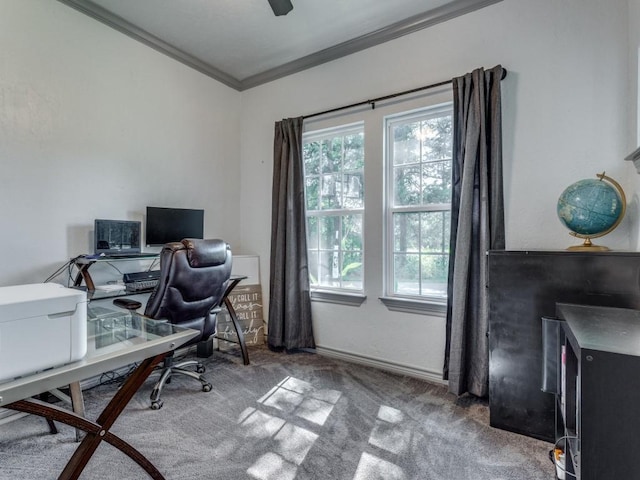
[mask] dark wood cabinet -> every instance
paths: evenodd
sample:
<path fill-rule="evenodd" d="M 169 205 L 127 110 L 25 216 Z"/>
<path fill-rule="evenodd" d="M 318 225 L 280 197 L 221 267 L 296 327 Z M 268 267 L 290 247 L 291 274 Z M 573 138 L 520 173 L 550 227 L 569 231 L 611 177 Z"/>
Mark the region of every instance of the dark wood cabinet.
<path fill-rule="evenodd" d="M 640 253 L 628 252 L 503 251 L 490 251 L 488 257 L 489 333 L 489 390 L 490 422 L 492 426 L 551 442 L 555 441 L 555 397 L 541 390 L 543 372 L 542 317 L 554 317 L 556 313 L 556 302 L 640 309 Z"/>
<path fill-rule="evenodd" d="M 637 440 L 640 429 L 640 350 L 640 310 L 565 304 L 557 304 L 557 315 L 562 321 L 561 344 L 563 348 L 560 391 L 556 397 L 557 415 L 557 439 L 565 454 L 565 469 L 572 474 L 564 477 L 583 480 L 624 479 L 637 479 L 640 474 L 640 457 L 637 453 Z"/>

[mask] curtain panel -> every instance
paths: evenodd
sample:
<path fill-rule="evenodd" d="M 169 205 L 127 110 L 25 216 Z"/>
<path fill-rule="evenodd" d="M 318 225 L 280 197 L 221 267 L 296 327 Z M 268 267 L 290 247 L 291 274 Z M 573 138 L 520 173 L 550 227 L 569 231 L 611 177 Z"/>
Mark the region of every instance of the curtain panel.
<path fill-rule="evenodd" d="M 271 237 L 269 312 L 268 329 L 268 347 L 277 350 L 293 350 L 303 348 L 315 348 L 311 317 L 311 306 L 307 254 L 303 164 L 302 151 L 302 131 L 303 117 L 280 120 L 275 124 L 272 196 L 272 214 Z"/>
<path fill-rule="evenodd" d="M 486 290 L 487 279 L 486 254 L 489 249 L 505 249 L 504 203 L 503 194 L 501 104 L 501 81 L 504 71 L 500 65 L 486 71 L 481 68 L 453 80 L 454 109 L 453 180 L 448 295 L 444 378 L 449 380 L 449 391 L 459 396 L 467 392 L 480 397 L 488 396 L 489 357 L 488 344 L 488 304 Z"/>

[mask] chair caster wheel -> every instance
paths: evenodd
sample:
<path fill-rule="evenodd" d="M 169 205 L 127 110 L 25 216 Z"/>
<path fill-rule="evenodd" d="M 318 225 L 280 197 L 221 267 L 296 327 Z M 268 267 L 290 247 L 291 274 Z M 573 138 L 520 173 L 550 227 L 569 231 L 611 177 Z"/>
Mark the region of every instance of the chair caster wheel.
<path fill-rule="evenodd" d="M 198 365 L 196 368 L 196 373 L 201 374 L 205 373 L 206 369 L 203 365 Z"/>
<path fill-rule="evenodd" d="M 163 407 L 163 402 L 160 400 L 156 401 L 152 401 L 151 403 L 151 407 L 149 407 L 153 410 L 158 410 Z"/>
<path fill-rule="evenodd" d="M 210 392 L 212 389 L 212 384 L 208 383 L 202 386 L 202 391 L 205 392 Z"/>

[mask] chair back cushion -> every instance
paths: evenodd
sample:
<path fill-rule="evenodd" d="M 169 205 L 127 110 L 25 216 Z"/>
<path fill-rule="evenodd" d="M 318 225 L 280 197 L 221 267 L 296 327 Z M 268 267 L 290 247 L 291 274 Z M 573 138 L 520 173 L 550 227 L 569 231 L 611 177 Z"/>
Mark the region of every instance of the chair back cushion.
<path fill-rule="evenodd" d="M 191 344 L 207 338 L 214 333 L 216 312 L 221 303 L 231 275 L 232 257 L 229 245 L 221 239 L 184 239 L 180 242 L 167 243 L 163 248 L 160 257 L 160 277 L 158 285 L 148 300 L 144 315 L 157 319 L 166 319 L 172 323 L 199 330 L 201 335 L 192 340 Z"/>

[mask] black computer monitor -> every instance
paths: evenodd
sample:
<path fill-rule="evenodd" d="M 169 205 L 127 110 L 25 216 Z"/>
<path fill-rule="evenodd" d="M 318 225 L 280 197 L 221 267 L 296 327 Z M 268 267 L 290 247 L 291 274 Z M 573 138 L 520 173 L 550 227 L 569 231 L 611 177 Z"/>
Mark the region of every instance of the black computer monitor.
<path fill-rule="evenodd" d="M 185 238 L 195 238 L 202 239 L 204 234 L 204 210 L 200 209 L 167 208 L 159 207 L 152 207 L 148 206 L 146 210 L 146 220 L 145 237 L 147 246 L 161 246 L 167 243 L 179 241 Z"/>

